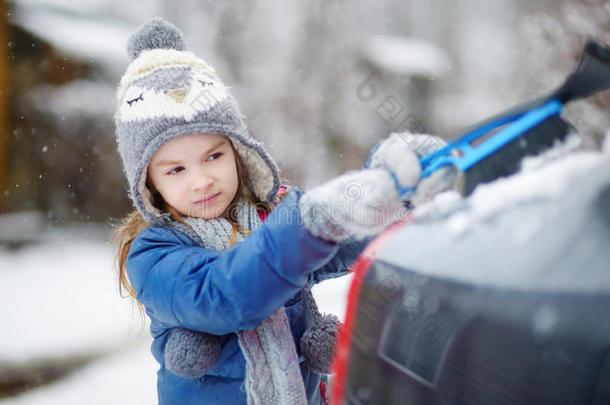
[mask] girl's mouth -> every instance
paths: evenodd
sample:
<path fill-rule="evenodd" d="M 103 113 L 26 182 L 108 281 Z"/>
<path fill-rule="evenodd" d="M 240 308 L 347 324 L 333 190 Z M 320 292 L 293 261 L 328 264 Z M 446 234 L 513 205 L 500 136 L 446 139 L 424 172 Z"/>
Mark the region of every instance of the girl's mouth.
<path fill-rule="evenodd" d="M 195 202 L 194 204 L 206 204 L 211 202 L 217 198 L 220 194 L 220 192 L 217 193 L 201 199 Z"/>

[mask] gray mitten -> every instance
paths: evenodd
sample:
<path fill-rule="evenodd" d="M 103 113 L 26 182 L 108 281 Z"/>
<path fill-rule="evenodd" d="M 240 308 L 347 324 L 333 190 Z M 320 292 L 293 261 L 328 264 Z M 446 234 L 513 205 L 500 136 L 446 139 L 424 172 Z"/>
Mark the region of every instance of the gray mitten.
<path fill-rule="evenodd" d="M 358 171 L 349 172 L 313 189 L 302 195 L 299 201 L 299 207 L 304 226 L 314 235 L 323 239 L 338 243 L 351 238 L 360 239 L 377 234 L 406 213 L 402 204 L 391 173 L 384 169 L 366 169 Z"/>
<path fill-rule="evenodd" d="M 166 344 L 164 356 L 166 368 L 178 376 L 185 378 L 200 378 L 216 364 L 221 352 L 221 341 L 219 336 L 201 332 L 194 331 L 182 328 L 175 328 L 170 331 Z"/>
<path fill-rule="evenodd" d="M 384 167 L 391 171 L 399 170 L 400 164 L 404 165 L 405 148 L 414 152 L 418 159 L 444 147 L 447 143 L 439 137 L 425 134 L 414 134 L 407 132 L 394 133 L 374 147 L 364 167 Z M 446 166 L 437 170 L 427 177 L 420 181 L 416 180 L 411 183 L 417 186 L 411 189 L 403 188 L 401 194 L 407 196 L 408 200 L 415 206 L 421 205 L 439 193 L 453 188 L 457 177 L 457 169 L 453 166 Z M 406 161 L 411 162 L 411 157 L 407 157 Z"/>
<path fill-rule="evenodd" d="M 314 320 L 312 325 L 306 329 L 300 340 L 300 346 L 301 352 L 305 360 L 312 370 L 321 374 L 329 374 L 334 352 L 334 348 L 337 337 L 340 324 L 339 319 L 334 315 L 330 314 L 324 315 L 320 314 L 311 290 L 309 286 L 305 286 L 303 290 L 303 300 L 309 314 Z"/>
<path fill-rule="evenodd" d="M 375 235 L 406 214 L 407 209 L 402 202 L 401 194 L 406 190 L 412 190 L 416 186 L 421 170 L 417 155 L 406 143 L 394 138 L 390 138 L 378 145 L 369 160 L 368 168 L 357 171 L 351 171 L 309 191 L 301 197 L 299 204 L 304 225 L 311 233 L 323 239 L 339 243 L 351 238 L 360 239 Z"/>

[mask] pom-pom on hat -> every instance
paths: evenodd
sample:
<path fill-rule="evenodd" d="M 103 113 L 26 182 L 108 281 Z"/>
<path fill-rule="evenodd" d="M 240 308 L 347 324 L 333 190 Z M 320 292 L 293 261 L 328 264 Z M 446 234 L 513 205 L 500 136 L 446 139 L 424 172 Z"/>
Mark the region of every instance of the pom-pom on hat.
<path fill-rule="evenodd" d="M 142 51 L 156 49 L 172 49 L 182 51 L 186 48 L 182 35 L 175 27 L 166 21 L 159 17 L 154 17 L 138 30 L 136 34 L 132 35 L 127 44 L 127 51 L 131 60 L 136 59 Z"/>
<path fill-rule="evenodd" d="M 129 185 L 129 194 L 135 205 L 150 225 L 168 225 L 171 221 L 170 215 L 159 211 L 152 203 L 152 194 L 146 185 L 147 167 L 153 155 L 162 145 L 172 139 L 185 134 L 213 133 L 225 135 L 230 139 L 242 162 L 246 186 L 259 200 L 271 203 L 275 200 L 279 185 L 279 171 L 275 163 L 261 143 L 253 139 L 249 134 L 244 117 L 237 104 L 212 67 L 200 58 L 186 50 L 182 34 L 176 27 L 159 17 L 155 17 L 142 25 L 128 41 L 127 50 L 132 61 L 121 79 L 117 92 L 117 107 L 114 118 L 119 152 L 122 158 Z"/>

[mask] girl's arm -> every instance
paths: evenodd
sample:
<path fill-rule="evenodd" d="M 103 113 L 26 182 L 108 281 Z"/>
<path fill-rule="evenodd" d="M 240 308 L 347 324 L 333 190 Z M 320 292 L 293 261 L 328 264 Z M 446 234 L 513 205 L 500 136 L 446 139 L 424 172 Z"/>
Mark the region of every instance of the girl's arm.
<path fill-rule="evenodd" d="M 164 227 L 153 227 L 145 230 L 134 240 L 127 259 L 128 274 L 137 294 L 150 316 L 167 328 L 180 327 L 221 335 L 239 330 L 253 329 L 304 286 L 310 273 L 324 266 L 337 252 L 338 246 L 314 236 L 302 226 L 298 204 L 301 192 L 295 189 L 274 209 L 263 225 L 235 247 L 222 251 L 214 251 L 197 246 L 191 239 L 179 232 Z"/>
<path fill-rule="evenodd" d="M 365 170 L 349 172 L 309 191 L 299 202 L 305 225 L 315 236 L 343 244 L 336 256 L 322 268 L 311 275 L 311 282 L 316 283 L 326 279 L 346 274 L 368 242 L 389 225 L 409 211 L 413 204 L 405 204 L 402 189 L 417 188 L 410 198 L 417 203 L 422 202 L 451 185 L 455 178 L 449 173 L 441 179 L 426 183 L 430 178 L 419 182 L 421 170 L 419 158 L 443 146 L 445 142 L 437 137 L 420 134 L 416 135 L 404 132 L 392 134 L 373 148 L 365 164 Z"/>
<path fill-rule="evenodd" d="M 310 281 L 313 285 L 325 280 L 342 276 L 347 274 L 358 257 L 367 245 L 374 237 L 370 237 L 363 240 L 358 240 L 340 245 L 336 255 L 325 265 L 311 274 Z"/>

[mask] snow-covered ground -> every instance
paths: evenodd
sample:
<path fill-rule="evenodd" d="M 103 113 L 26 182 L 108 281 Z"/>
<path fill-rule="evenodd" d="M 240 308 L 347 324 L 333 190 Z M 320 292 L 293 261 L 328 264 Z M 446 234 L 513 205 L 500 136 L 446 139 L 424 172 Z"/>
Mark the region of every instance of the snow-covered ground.
<path fill-rule="evenodd" d="M 18 405 L 59 404 L 63 405 L 100 404 L 127 405 L 152 404 L 156 402 L 156 375 L 157 365 L 149 351 L 151 341 L 147 325 L 142 325 L 138 314 L 129 299 L 122 299 L 118 294 L 112 249 L 106 232 L 102 229 L 77 227 L 44 232 L 38 243 L 13 251 L 0 249 L 0 306 L 2 313 L 2 331 L 0 335 L 0 379 L 4 370 L 17 369 L 23 370 L 39 364 L 60 364 L 71 359 L 92 357 L 85 366 L 77 368 L 67 376 L 14 397 L 0 399 L 0 405 Z M 314 293 L 319 300 L 321 311 L 336 314 L 343 319 L 348 286 L 351 276 L 330 280 L 314 288 Z"/>
<path fill-rule="evenodd" d="M 155 377 L 156 363 L 148 351 L 148 339 L 125 350 L 116 352 L 103 357 L 76 371 L 64 379 L 37 388 L 15 397 L 0 400 L 1 405 L 66 405 L 79 404 L 98 405 L 119 404 L 148 405 L 156 403 L 156 382 Z"/>

